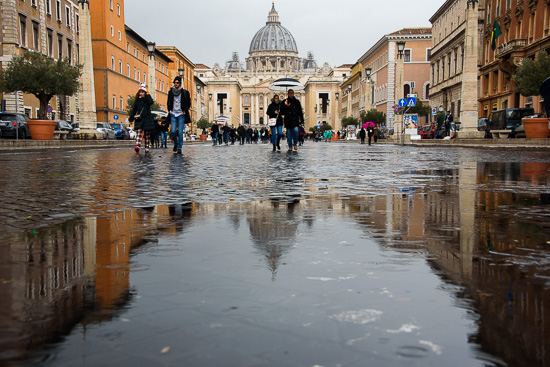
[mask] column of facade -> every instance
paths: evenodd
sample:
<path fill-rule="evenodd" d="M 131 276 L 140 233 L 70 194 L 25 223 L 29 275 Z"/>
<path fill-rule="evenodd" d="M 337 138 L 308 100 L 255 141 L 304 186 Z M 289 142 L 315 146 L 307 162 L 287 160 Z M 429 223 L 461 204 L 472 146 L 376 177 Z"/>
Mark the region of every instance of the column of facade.
<path fill-rule="evenodd" d="M 466 13 L 466 30 L 464 48 L 464 67 L 462 81 L 462 90 L 461 92 L 462 98 L 460 115 L 461 119 L 461 130 L 457 134 L 458 138 L 474 137 L 480 135 L 477 130 L 478 110 L 478 82 L 477 78 L 478 72 L 478 11 L 473 4 L 472 7 L 468 3 Z"/>
<path fill-rule="evenodd" d="M 97 120 L 96 109 L 95 92 L 93 68 L 93 63 L 90 19 L 89 6 L 88 0 L 79 0 L 80 10 L 80 33 L 79 37 L 80 45 L 80 62 L 83 66 L 82 74 L 79 80 L 80 84 L 79 89 L 80 98 L 79 99 L 79 125 L 80 129 L 78 137 L 83 138 L 90 138 L 97 137 L 96 124 Z"/>

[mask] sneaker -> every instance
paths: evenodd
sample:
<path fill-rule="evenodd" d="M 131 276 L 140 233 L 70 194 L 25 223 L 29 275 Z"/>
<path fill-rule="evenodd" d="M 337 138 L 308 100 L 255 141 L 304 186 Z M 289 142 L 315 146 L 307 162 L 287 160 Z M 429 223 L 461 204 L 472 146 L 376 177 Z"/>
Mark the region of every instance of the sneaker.
<path fill-rule="evenodd" d="M 294 145 L 294 150 L 297 151 L 298 149 L 297 145 Z"/>
<path fill-rule="evenodd" d="M 291 152 L 292 151 L 292 147 L 289 147 L 288 151 Z"/>
<path fill-rule="evenodd" d="M 140 149 L 140 147 L 138 146 L 135 147 L 135 152 L 138 153 L 139 153 Z"/>
<path fill-rule="evenodd" d="M 181 149 L 177 149 L 177 154 L 182 154 L 182 153 Z"/>

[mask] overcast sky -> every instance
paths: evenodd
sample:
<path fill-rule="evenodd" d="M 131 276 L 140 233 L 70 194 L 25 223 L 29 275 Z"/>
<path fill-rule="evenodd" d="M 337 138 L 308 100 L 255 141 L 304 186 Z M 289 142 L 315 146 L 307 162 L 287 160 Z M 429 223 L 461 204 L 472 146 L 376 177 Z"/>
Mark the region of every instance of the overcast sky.
<path fill-rule="evenodd" d="M 300 57 L 306 57 L 309 51 L 313 52 L 318 65 L 328 62 L 332 67 L 355 62 L 384 35 L 406 27 L 431 27 L 429 19 L 445 1 L 443 0 L 418 0 L 414 1 L 394 0 L 275 0 L 275 7 L 279 14 L 281 24 L 292 33 L 297 44 Z M 265 25 L 272 4 L 271 0 L 126 0 L 125 5 L 125 23 L 147 40 L 163 46 L 176 46 L 195 64 L 201 63 L 213 68 L 215 61 L 223 67 L 230 58 L 233 52 L 238 52 L 242 63 L 248 55 L 250 43 L 257 31 Z"/>

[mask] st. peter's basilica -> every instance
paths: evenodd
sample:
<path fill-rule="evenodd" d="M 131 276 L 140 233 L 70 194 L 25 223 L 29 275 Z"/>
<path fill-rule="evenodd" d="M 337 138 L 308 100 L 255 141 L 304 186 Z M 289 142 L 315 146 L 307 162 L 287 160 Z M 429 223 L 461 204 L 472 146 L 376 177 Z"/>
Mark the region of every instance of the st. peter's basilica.
<path fill-rule="evenodd" d="M 205 108 L 201 111 L 211 122 L 221 116 L 227 117 L 231 125 L 248 124 L 254 127 L 266 126 L 267 120 L 266 111 L 274 94 L 283 94 L 282 99 L 285 93 L 272 91 L 268 88 L 272 82 L 280 78 L 293 78 L 298 80 L 305 86 L 304 90 L 296 91 L 296 97 L 301 101 L 304 112 L 306 130 L 319 124 L 328 123 L 335 129 L 339 129 L 341 117 L 338 113 L 340 84 L 350 76 L 351 65 L 333 68 L 326 62 L 320 68 L 315 61 L 312 53 L 308 53 L 307 57 L 300 59 L 296 42 L 289 30 L 282 26 L 274 3 L 265 24 L 254 36 L 250 44 L 249 53 L 243 66 L 237 53 L 233 53 L 231 60 L 222 67 L 217 63 L 211 68 L 201 64 L 196 65 L 195 72 L 196 79 L 204 88 Z"/>

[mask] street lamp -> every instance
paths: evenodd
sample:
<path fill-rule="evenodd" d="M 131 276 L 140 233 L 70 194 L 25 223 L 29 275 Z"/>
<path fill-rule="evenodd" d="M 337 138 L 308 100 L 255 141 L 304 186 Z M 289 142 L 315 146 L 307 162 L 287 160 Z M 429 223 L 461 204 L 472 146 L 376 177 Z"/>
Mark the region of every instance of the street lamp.
<path fill-rule="evenodd" d="M 475 9 L 475 4 L 479 1 L 477 0 L 468 0 L 467 3 L 467 10 L 469 7 L 471 3 L 473 9 Z"/>
<path fill-rule="evenodd" d="M 397 41 L 396 44 L 397 44 L 397 48 L 398 54 L 397 53 L 398 58 L 403 58 L 405 46 L 405 41 Z"/>
<path fill-rule="evenodd" d="M 372 74 L 372 69 L 370 68 L 366 68 L 365 71 L 366 76 L 367 80 L 370 80 L 371 72 Z"/>
<path fill-rule="evenodd" d="M 335 96 L 336 100 L 340 99 L 339 98 L 339 93 L 337 92 L 336 91 Z"/>
<path fill-rule="evenodd" d="M 150 58 L 153 54 L 155 50 L 156 43 L 154 42 L 147 42 L 147 49 L 149 53 Z"/>
<path fill-rule="evenodd" d="M 212 98 L 212 93 L 209 93 L 209 99 L 211 102 Z"/>
<path fill-rule="evenodd" d="M 183 77 L 185 72 L 185 69 L 184 68 L 180 68 L 179 70 L 178 68 L 178 73 L 180 77 Z"/>

